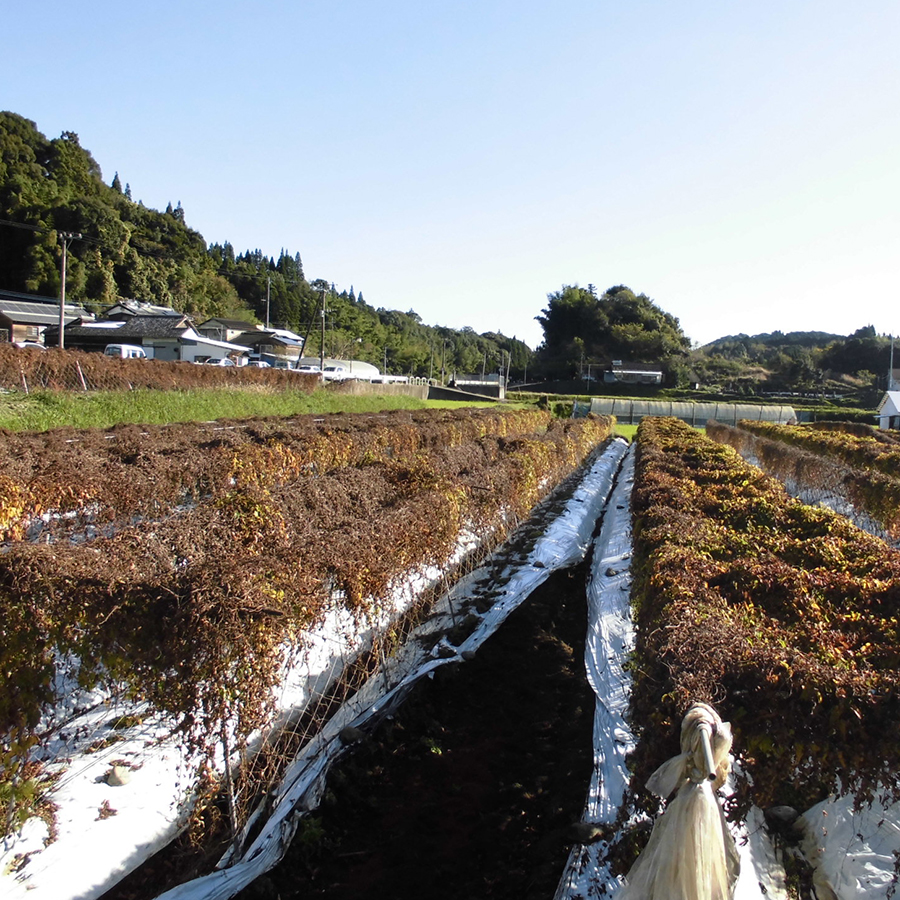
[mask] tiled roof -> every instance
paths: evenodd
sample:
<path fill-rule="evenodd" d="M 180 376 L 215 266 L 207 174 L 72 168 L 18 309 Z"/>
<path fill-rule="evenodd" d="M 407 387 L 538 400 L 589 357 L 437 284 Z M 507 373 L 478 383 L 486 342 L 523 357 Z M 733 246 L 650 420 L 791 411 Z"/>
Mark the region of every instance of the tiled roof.
<path fill-rule="evenodd" d="M 118 342 L 127 342 L 127 339 L 138 338 L 176 338 L 192 326 L 187 316 L 136 315 L 127 319 L 115 328 L 115 336 Z M 85 337 L 110 335 L 109 327 L 118 323 L 101 321 L 96 323 L 73 326 L 66 328 L 66 337 Z"/>
<path fill-rule="evenodd" d="M 302 349 L 303 344 L 302 340 L 296 340 L 271 332 L 264 332 L 250 331 L 232 338 L 233 342 L 246 346 L 253 347 L 263 344 L 269 344 L 292 348 Z"/>
<path fill-rule="evenodd" d="M 208 327 L 224 327 L 230 330 L 234 330 L 239 329 L 247 331 L 256 331 L 260 329 L 260 326 L 254 324 L 243 320 L 213 317 L 202 322 L 199 326 L 195 326 L 199 332 Z"/>

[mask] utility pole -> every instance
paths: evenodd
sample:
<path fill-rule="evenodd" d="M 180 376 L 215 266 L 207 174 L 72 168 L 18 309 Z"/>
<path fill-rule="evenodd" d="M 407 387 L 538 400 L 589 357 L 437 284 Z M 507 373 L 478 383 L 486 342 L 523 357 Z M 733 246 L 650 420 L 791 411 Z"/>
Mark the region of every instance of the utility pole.
<path fill-rule="evenodd" d="M 895 389 L 893 376 L 894 362 L 894 338 L 891 334 L 890 353 L 889 366 L 887 382 L 887 391 L 892 391 Z"/>
<path fill-rule="evenodd" d="M 325 298 L 326 292 L 325 288 L 321 288 L 321 308 L 320 312 L 321 318 L 320 355 L 320 371 L 324 379 L 325 341 L 325 327 L 326 323 L 325 314 Z"/>
<path fill-rule="evenodd" d="M 267 275 L 266 311 L 266 321 L 265 323 L 267 331 L 270 327 L 270 295 L 271 277 Z"/>
<path fill-rule="evenodd" d="M 60 349 L 64 349 L 65 307 L 67 253 L 68 246 L 71 241 L 83 237 L 80 233 L 65 232 L 61 231 L 57 235 L 62 241 L 61 283 L 60 296 L 59 321 L 59 336 L 58 345 Z"/>

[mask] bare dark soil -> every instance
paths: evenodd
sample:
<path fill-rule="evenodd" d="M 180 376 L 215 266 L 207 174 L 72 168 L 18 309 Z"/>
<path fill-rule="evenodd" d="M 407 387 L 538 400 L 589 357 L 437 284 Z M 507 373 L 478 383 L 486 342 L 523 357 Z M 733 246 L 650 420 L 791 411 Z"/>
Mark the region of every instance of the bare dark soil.
<path fill-rule="evenodd" d="M 571 847 L 573 824 L 581 819 L 592 763 L 593 696 L 584 676 L 583 655 L 586 626 L 585 565 L 554 575 L 528 598 L 466 664 L 446 667 L 414 690 L 397 715 L 364 739 L 331 770 L 322 807 L 304 819 L 283 863 L 238 895 L 244 900 L 383 897 L 402 898 L 552 898 Z"/>

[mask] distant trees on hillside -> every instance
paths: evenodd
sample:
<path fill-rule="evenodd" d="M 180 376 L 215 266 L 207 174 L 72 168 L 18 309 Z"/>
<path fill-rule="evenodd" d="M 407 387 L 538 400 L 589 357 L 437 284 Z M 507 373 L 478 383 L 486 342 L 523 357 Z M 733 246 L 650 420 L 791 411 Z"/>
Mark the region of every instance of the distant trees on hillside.
<path fill-rule="evenodd" d="M 318 350 L 321 340 L 321 304 L 324 291 L 326 352 L 331 356 L 350 356 L 384 366 L 394 374 L 427 375 L 440 372 L 495 373 L 512 365 L 513 376 L 521 377 L 529 365 L 532 350 L 514 338 L 424 325 L 413 309 L 405 313 L 371 307 L 356 290 L 335 290 L 328 280 L 308 282 L 299 255 L 282 248 L 277 260 L 257 249 L 236 253 L 230 242 L 207 244 L 202 235 L 186 225 L 186 214 L 179 201 L 161 213 L 132 200 L 130 186 L 116 172 L 109 186 L 103 182 L 100 167 L 72 131 L 48 141 L 32 121 L 12 112 L 0 112 L 0 220 L 0 288 L 57 297 L 60 289 L 60 232 L 80 233 L 82 237 L 71 242 L 67 256 L 67 298 L 98 311 L 124 297 L 170 306 L 200 318 L 219 316 L 266 323 L 310 336 L 310 345 Z"/>
<path fill-rule="evenodd" d="M 814 331 L 783 333 L 779 331 L 751 336 L 743 334 L 723 337 L 691 353 L 691 368 L 695 381 L 749 394 L 764 391 L 787 391 L 807 393 L 842 392 L 858 392 L 861 403 L 872 404 L 876 393 L 886 387 L 890 356 L 890 337 L 877 335 L 873 326 L 866 325 L 849 336 Z"/>
<path fill-rule="evenodd" d="M 605 365 L 616 359 L 636 363 L 648 363 L 663 366 L 673 381 L 677 378 L 678 363 L 686 358 L 690 345 L 676 318 L 665 312 L 644 294 L 636 294 L 624 285 L 613 286 L 599 296 L 593 286 L 564 285 L 560 290 L 548 294 L 548 305 L 536 319 L 544 330 L 544 342 L 538 354 L 537 365 L 557 377 L 572 377 L 586 361 Z"/>

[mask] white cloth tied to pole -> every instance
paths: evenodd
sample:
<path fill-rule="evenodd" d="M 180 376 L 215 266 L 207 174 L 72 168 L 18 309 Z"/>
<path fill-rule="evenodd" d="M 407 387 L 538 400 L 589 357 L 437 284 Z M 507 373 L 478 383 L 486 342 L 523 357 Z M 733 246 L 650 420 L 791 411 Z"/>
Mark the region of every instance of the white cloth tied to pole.
<path fill-rule="evenodd" d="M 715 792 L 726 780 L 730 766 L 729 757 L 732 741 L 730 725 L 722 721 L 713 708 L 699 702 L 692 706 L 681 724 L 681 753 L 658 768 L 647 782 L 648 789 L 665 798 L 677 792 L 653 827 L 648 844 L 634 864 L 616 900 L 730 900 L 739 872 L 739 856 Z"/>

